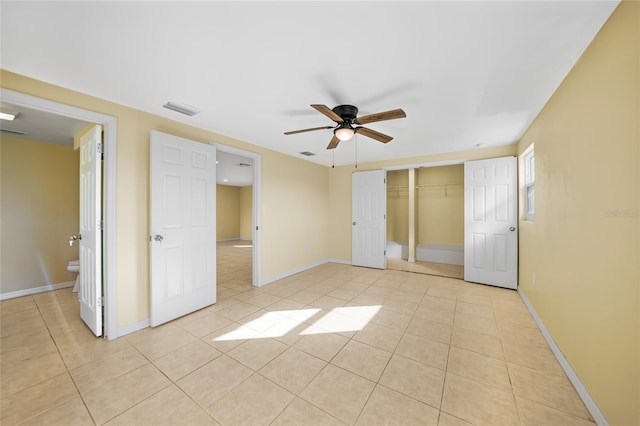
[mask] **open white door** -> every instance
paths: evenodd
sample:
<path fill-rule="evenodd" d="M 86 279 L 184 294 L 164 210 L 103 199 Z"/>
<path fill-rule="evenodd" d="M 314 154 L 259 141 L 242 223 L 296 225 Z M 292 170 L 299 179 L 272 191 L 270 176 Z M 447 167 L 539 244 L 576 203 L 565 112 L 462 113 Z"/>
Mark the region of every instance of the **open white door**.
<path fill-rule="evenodd" d="M 88 326 L 96 336 L 101 336 L 103 320 L 102 311 L 102 242 L 101 209 L 101 173 L 102 159 L 101 126 L 97 125 L 80 137 L 80 224 L 79 259 L 80 266 L 79 279 L 79 289 L 80 311 L 81 318 Z"/>
<path fill-rule="evenodd" d="M 374 171 L 358 172 L 352 173 L 352 264 L 356 266 L 362 266 L 382 269 L 386 269 L 386 256 L 385 252 L 386 238 L 386 170 L 376 170 Z"/>
<path fill-rule="evenodd" d="M 469 281 L 513 289 L 517 289 L 518 266 L 517 169 L 516 156 L 466 162 L 464 166 L 465 215 L 464 248 L 464 280 Z"/>
<path fill-rule="evenodd" d="M 150 211 L 151 305 L 150 326 L 156 326 L 215 303 L 216 297 L 216 154 L 215 147 L 152 130 L 150 148 Z"/>

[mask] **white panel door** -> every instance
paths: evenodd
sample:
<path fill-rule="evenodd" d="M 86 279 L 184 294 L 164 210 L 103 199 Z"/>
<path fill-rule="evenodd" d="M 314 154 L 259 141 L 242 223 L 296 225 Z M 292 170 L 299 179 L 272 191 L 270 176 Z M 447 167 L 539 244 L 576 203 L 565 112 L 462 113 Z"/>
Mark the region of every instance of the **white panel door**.
<path fill-rule="evenodd" d="M 150 212 L 151 306 L 150 325 L 155 326 L 216 303 L 216 152 L 213 146 L 158 132 L 151 132 L 150 174 Z"/>
<path fill-rule="evenodd" d="M 464 280 L 513 289 L 517 289 L 518 268 L 517 167 L 516 156 L 466 162 L 464 166 L 465 215 L 464 262 Z"/>
<path fill-rule="evenodd" d="M 80 227 L 79 256 L 80 270 L 78 278 L 79 284 L 80 316 L 96 336 L 101 336 L 103 320 L 102 311 L 102 241 L 101 218 L 101 169 L 102 165 L 101 150 L 101 127 L 98 124 L 80 138 Z"/>
<path fill-rule="evenodd" d="M 386 171 L 381 170 L 358 172 L 352 174 L 352 264 L 356 266 L 362 266 L 382 269 L 386 269 L 386 256 L 385 252 L 386 240 Z"/>

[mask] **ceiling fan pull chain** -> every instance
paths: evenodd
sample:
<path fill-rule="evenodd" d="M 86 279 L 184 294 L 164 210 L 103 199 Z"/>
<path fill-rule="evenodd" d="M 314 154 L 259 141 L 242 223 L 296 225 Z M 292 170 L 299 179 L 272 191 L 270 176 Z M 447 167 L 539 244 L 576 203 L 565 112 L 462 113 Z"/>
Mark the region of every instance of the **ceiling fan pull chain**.
<path fill-rule="evenodd" d="M 335 168 L 335 149 L 333 149 L 332 152 L 332 168 Z"/>
<path fill-rule="evenodd" d="M 355 167 L 357 170 L 358 166 L 358 136 L 356 132 L 355 139 Z"/>

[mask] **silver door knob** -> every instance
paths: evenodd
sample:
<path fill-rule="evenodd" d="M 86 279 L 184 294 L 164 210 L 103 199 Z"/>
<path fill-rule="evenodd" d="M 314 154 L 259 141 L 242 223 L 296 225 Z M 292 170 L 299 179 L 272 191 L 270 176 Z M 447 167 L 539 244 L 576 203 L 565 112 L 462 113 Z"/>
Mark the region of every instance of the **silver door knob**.
<path fill-rule="evenodd" d="M 158 242 L 162 243 L 163 239 L 163 236 L 159 234 L 157 234 L 154 236 L 154 240 Z"/>
<path fill-rule="evenodd" d="M 355 221 L 351 223 L 353 224 L 351 225 L 354 225 L 355 227 L 356 223 Z"/>
<path fill-rule="evenodd" d="M 74 234 L 69 237 L 69 245 L 70 247 L 73 246 L 74 242 L 78 240 L 81 240 L 82 238 L 81 234 Z"/>
<path fill-rule="evenodd" d="M 511 227 L 508 229 L 512 232 L 515 231 L 516 228 L 515 227 Z"/>

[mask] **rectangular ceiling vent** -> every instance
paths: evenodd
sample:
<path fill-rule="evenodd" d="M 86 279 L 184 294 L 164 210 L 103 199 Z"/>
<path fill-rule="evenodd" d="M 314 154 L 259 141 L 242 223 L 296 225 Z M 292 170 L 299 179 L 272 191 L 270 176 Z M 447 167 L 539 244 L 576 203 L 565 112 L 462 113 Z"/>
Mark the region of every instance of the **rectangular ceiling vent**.
<path fill-rule="evenodd" d="M 251 167 L 251 165 L 246 163 L 239 163 L 238 166 L 243 167 Z"/>
<path fill-rule="evenodd" d="M 28 134 L 26 132 L 10 130 L 6 129 L 0 129 L 1 132 L 7 134 L 24 136 Z"/>
<path fill-rule="evenodd" d="M 308 156 L 308 157 L 316 155 L 317 154 L 307 151 L 303 151 L 305 152 L 300 152 L 301 155 Z"/>
<path fill-rule="evenodd" d="M 167 102 L 163 107 L 188 116 L 193 116 L 199 113 L 200 110 L 192 106 L 184 104 L 180 104 L 172 102 Z"/>

